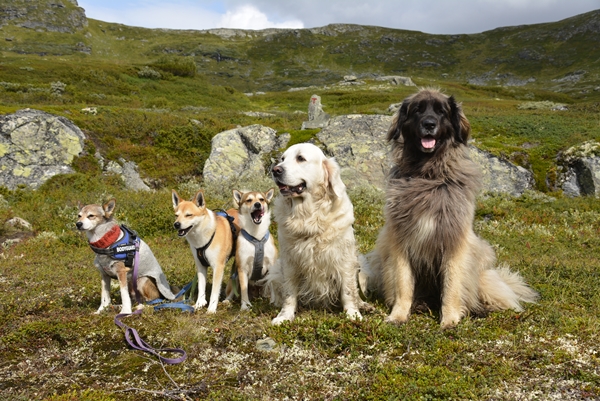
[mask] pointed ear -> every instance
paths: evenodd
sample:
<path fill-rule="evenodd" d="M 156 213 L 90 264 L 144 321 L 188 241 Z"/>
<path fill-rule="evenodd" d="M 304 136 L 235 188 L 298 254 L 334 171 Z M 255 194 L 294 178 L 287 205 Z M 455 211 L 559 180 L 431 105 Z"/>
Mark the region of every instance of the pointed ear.
<path fill-rule="evenodd" d="M 111 217 L 114 211 L 116 205 L 116 201 L 113 197 L 113 199 L 111 199 L 103 205 L 104 215 L 107 219 Z"/>
<path fill-rule="evenodd" d="M 196 204 L 197 207 L 204 208 L 205 206 L 205 199 L 203 190 L 199 190 L 196 194 L 192 200 L 192 202 Z"/>
<path fill-rule="evenodd" d="M 450 107 L 450 115 L 451 123 L 453 127 L 454 131 L 454 138 L 457 143 L 461 143 L 466 145 L 470 134 L 470 124 L 463 112 L 460 104 L 456 102 L 456 101 L 452 95 L 448 100 Z"/>
<path fill-rule="evenodd" d="M 326 179 L 328 186 L 333 192 L 337 197 L 341 197 L 344 193 L 346 188 L 344 183 L 342 182 L 340 172 L 340 168 L 334 158 L 330 158 L 323 161 L 323 165 Z"/>
<path fill-rule="evenodd" d="M 84 207 L 84 206 L 79 199 L 77 202 L 77 207 L 79 211 Z"/>
<path fill-rule="evenodd" d="M 392 123 L 388 131 L 386 138 L 388 141 L 397 140 L 401 137 L 402 133 L 402 126 L 408 118 L 409 107 L 412 97 L 409 97 L 403 101 L 401 106 L 397 112 L 394 116 Z"/>
<path fill-rule="evenodd" d="M 233 191 L 234 206 L 237 208 L 239 208 L 241 201 L 242 197 L 242 193 L 239 191 L 235 189 Z"/>
<path fill-rule="evenodd" d="M 172 192 L 172 198 L 173 208 L 176 209 L 181 201 L 181 199 L 177 192 L 173 189 Z"/>
<path fill-rule="evenodd" d="M 270 203 L 271 199 L 272 200 L 274 193 L 275 188 L 270 188 L 265 194 L 265 196 L 267 203 Z"/>

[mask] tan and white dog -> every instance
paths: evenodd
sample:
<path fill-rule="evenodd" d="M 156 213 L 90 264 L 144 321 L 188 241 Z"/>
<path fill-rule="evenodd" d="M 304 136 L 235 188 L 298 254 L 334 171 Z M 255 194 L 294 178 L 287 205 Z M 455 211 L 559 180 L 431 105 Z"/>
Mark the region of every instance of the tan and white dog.
<path fill-rule="evenodd" d="M 207 267 L 213 267 L 213 279 L 209 305 L 206 312 L 215 313 L 219 299 L 226 264 L 233 252 L 237 232 L 239 232 L 239 220 L 236 209 L 228 209 L 227 214 L 235 219 L 233 230 L 227 218 L 207 208 L 203 190 L 198 191 L 190 201 L 183 201 L 174 189 L 172 192 L 172 200 L 176 218 L 174 228 L 178 230 L 178 237 L 185 237 L 188 242 L 196 264 L 198 281 L 198 299 L 194 306 L 196 311 L 207 304 L 206 297 Z"/>
<path fill-rule="evenodd" d="M 237 241 L 235 260 L 241 297 L 241 310 L 248 310 L 251 306 L 248 289 L 250 284 L 254 287 L 264 287 L 256 282 L 263 279 L 267 273 L 272 267 L 277 259 L 278 254 L 274 240 L 269 231 L 271 220 L 269 206 L 274 194 L 274 189 L 270 189 L 265 193 L 258 191 L 243 191 L 233 190 L 234 203 L 238 208 L 238 212 L 241 232 L 238 236 Z"/>
<path fill-rule="evenodd" d="M 135 295 L 132 280 L 132 266 L 126 266 L 134 262 L 134 258 L 128 256 L 132 255 L 131 250 L 136 248 L 132 241 L 134 237 L 133 233 L 123 226 L 119 226 L 113 215 L 117 200 L 112 199 L 103 205 L 93 204 L 80 206 L 76 228 L 85 233 L 92 249 L 96 254 L 94 265 L 100 273 L 102 278 L 101 295 L 101 305 L 95 313 L 100 313 L 110 305 L 110 285 L 111 279 L 118 279 L 122 301 L 122 307 L 120 313 L 132 313 L 132 304 L 131 297 Z M 153 300 L 161 296 L 170 300 L 174 300 L 176 289 L 171 288 L 158 262 L 149 247 L 143 240 L 139 239 L 139 247 L 137 289 L 143 301 Z"/>
<path fill-rule="evenodd" d="M 272 168 L 272 176 L 280 191 L 280 195 L 274 201 L 273 212 L 277 223 L 280 256 L 277 264 L 268 274 L 266 282 L 271 285 L 280 284 L 284 299 L 281 311 L 271 323 L 278 324 L 294 319 L 298 302 L 328 306 L 341 304 L 349 317 L 353 319 L 361 319 L 358 306 L 362 306 L 357 286 L 358 257 L 352 225 L 354 221 L 353 207 L 340 176 L 340 168 L 333 158 L 327 158 L 317 146 L 307 143 L 292 145 L 283 154 L 279 163 Z"/>

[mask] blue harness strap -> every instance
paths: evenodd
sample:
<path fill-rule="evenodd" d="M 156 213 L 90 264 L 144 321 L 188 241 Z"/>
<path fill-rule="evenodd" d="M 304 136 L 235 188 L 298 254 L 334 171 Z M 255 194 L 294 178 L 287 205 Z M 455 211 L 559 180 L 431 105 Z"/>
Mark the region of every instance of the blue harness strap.
<path fill-rule="evenodd" d="M 135 231 L 122 224 L 120 227 L 123 237 L 119 240 L 107 248 L 99 248 L 89 245 L 92 250 L 97 254 L 106 255 L 115 260 L 123 261 L 127 267 L 132 267 L 134 263 L 134 258 L 139 245 L 140 239 Z"/>
<path fill-rule="evenodd" d="M 253 267 L 251 276 L 249 280 L 256 281 L 262 279 L 263 277 L 262 273 L 264 257 L 264 246 L 269 238 L 269 230 L 266 234 L 260 241 L 248 233 L 246 230 L 242 229 L 241 233 L 245 239 L 254 245 L 255 249 L 255 253 Z"/>

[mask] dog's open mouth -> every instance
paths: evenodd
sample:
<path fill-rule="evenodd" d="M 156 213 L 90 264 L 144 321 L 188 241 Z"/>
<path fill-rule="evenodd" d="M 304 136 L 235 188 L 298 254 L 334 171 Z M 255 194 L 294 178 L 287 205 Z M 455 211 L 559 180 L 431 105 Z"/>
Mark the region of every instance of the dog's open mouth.
<path fill-rule="evenodd" d="M 255 224 L 259 225 L 262 221 L 262 217 L 264 216 L 264 212 L 262 208 L 256 210 L 251 213 L 252 220 L 254 223 Z"/>
<path fill-rule="evenodd" d="M 432 151 L 434 148 L 436 144 L 436 139 L 430 136 L 427 136 L 421 139 L 421 144 L 424 150 L 428 151 Z"/>
<path fill-rule="evenodd" d="M 299 195 L 301 194 L 305 191 L 306 187 L 306 183 L 304 182 L 298 185 L 294 186 L 289 186 L 284 184 L 280 182 L 277 182 L 280 192 L 283 196 L 290 196 Z"/>
<path fill-rule="evenodd" d="M 178 231 L 178 235 L 179 237 L 183 237 L 187 235 L 187 234 L 193 227 L 194 226 L 190 226 L 184 229 L 179 229 Z"/>

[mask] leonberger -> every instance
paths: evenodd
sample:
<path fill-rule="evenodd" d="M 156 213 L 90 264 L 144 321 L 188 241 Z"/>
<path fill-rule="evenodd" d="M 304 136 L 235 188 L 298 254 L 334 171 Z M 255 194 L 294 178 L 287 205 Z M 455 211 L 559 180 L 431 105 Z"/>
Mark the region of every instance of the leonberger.
<path fill-rule="evenodd" d="M 379 289 L 392 309 L 387 319 L 390 323 L 405 323 L 416 306 L 439 308 L 442 328 L 454 327 L 466 314 L 484 315 L 491 311 L 510 309 L 522 311 L 521 302 L 535 302 L 539 295 L 526 284 L 519 274 L 511 271 L 505 266 L 497 267 L 495 253 L 490 244 L 476 235 L 473 230 L 476 197 L 481 187 L 481 170 L 469 157 L 467 142 L 470 132 L 470 124 L 456 100 L 434 89 L 423 89 L 404 100 L 387 133 L 387 140 L 391 142 L 393 167 L 390 171 L 384 213 L 386 222 L 379 235 L 374 251 L 363 260 L 362 285 L 368 277 L 369 287 Z"/>

